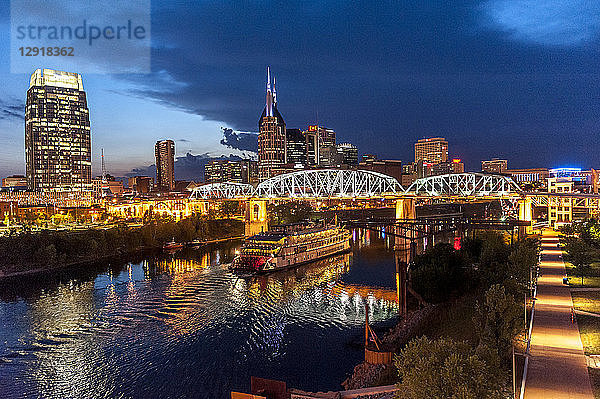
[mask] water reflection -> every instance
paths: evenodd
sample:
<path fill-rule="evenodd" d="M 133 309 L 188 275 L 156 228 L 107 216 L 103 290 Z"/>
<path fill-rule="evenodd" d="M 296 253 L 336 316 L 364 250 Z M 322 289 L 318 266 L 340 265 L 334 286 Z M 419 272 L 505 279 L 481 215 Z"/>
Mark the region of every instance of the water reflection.
<path fill-rule="evenodd" d="M 0 351 L 0 397 L 146 397 L 161 396 L 226 397 L 230 389 L 247 390 L 250 375 L 284 379 L 294 386 L 307 389 L 335 389 L 362 357 L 360 348 L 348 347 L 349 343 L 361 337 L 364 318 L 364 301 L 369 301 L 370 318 L 375 323 L 392 322 L 398 313 L 393 290 L 395 265 L 388 237 L 376 232 L 354 231 L 353 253 L 333 257 L 294 269 L 262 276 L 239 278 L 228 271 L 226 265 L 233 259 L 237 245 L 223 245 L 207 250 L 185 250 L 170 256 L 161 254 L 85 277 L 80 276 L 30 290 L 27 295 L 0 302 L 2 333 Z"/>

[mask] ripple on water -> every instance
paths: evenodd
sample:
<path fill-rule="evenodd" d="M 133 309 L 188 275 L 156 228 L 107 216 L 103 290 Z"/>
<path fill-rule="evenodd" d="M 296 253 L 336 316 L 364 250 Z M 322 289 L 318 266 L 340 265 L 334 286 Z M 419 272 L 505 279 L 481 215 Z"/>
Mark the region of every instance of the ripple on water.
<path fill-rule="evenodd" d="M 169 269 L 169 262 L 149 260 L 141 264 L 129 266 L 128 272 L 105 273 L 90 281 L 81 280 L 53 289 L 46 289 L 43 294 L 26 304 L 28 323 L 14 333 L 14 343 L 0 357 L 0 381 L 19 381 L 10 397 L 37 396 L 36 392 L 44 392 L 47 398 L 82 397 L 86 387 L 92 387 L 99 397 L 152 397 L 158 392 L 167 397 L 225 398 L 231 389 L 248 391 L 249 375 L 286 379 L 292 386 L 308 389 L 334 389 L 361 356 L 361 352 L 349 352 L 346 343 L 352 340 L 364 321 L 363 298 L 349 297 L 335 284 L 351 273 L 355 282 L 360 280 L 360 273 L 368 273 L 369 261 L 356 256 L 352 267 L 348 266 L 349 258 L 312 265 L 287 272 L 251 278 L 239 278 L 213 263 L 216 256 L 210 254 L 208 263 L 189 260 L 180 271 Z M 386 320 L 393 316 L 393 311 L 376 302 L 372 309 L 375 313 L 374 320 Z M 386 285 L 393 288 L 393 255 L 389 255 L 390 280 Z M 229 262 L 232 252 L 220 255 L 224 262 Z M 8 368 L 1 365 L 19 363 Z"/>

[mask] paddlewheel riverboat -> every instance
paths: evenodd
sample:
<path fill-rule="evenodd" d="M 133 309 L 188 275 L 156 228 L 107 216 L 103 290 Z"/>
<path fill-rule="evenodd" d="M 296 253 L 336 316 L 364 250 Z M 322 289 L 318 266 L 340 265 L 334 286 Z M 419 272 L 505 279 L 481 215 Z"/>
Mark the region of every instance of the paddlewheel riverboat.
<path fill-rule="evenodd" d="M 231 264 L 231 269 L 235 271 L 254 273 L 263 273 L 296 266 L 348 251 L 350 247 L 351 233 L 345 229 L 335 225 L 308 223 L 295 224 L 275 226 L 272 230 L 249 237 L 243 243 L 239 253 Z"/>

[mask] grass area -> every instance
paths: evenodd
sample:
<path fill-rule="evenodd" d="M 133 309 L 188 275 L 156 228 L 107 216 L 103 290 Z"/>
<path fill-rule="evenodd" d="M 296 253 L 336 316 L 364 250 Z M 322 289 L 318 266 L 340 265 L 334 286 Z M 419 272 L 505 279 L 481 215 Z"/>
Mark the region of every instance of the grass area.
<path fill-rule="evenodd" d="M 582 342 L 584 349 L 585 355 L 595 355 L 600 354 L 600 318 L 591 316 L 577 315 L 577 321 Z"/>
<path fill-rule="evenodd" d="M 475 309 L 476 297 L 467 295 L 454 301 L 441 305 L 438 311 L 440 313 L 435 317 L 431 318 L 430 322 L 423 326 L 422 331 L 417 336 L 422 334 L 434 339 L 444 337 L 448 337 L 458 341 L 466 341 L 473 345 L 477 345 L 478 339 L 474 326 L 473 319 Z"/>
<path fill-rule="evenodd" d="M 600 288 L 600 262 L 595 262 L 591 264 L 588 273 L 589 276 L 584 277 L 582 286 L 581 277 L 575 277 L 575 269 L 573 265 L 569 262 L 565 262 L 565 266 L 567 274 L 570 277 L 569 284 L 572 287 Z"/>
<path fill-rule="evenodd" d="M 573 303 L 575 309 L 589 312 L 598 313 L 600 314 L 600 291 L 585 291 L 581 292 L 571 292 Z"/>

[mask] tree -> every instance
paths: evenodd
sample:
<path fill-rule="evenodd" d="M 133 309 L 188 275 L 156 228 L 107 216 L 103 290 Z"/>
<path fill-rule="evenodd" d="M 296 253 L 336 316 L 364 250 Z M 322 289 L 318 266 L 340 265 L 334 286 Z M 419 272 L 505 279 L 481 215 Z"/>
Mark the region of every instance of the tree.
<path fill-rule="evenodd" d="M 276 224 L 282 223 L 284 224 L 300 222 L 309 219 L 312 213 L 312 207 L 307 203 L 303 201 L 290 201 L 292 202 L 281 203 L 276 205 L 272 205 L 268 213 Z"/>
<path fill-rule="evenodd" d="M 415 256 L 414 265 L 411 271 L 411 286 L 427 301 L 433 303 L 443 302 L 449 299 L 453 292 L 462 292 L 466 280 L 463 256 L 449 244 L 441 243 L 428 250 L 424 254 Z"/>
<path fill-rule="evenodd" d="M 522 324 L 522 308 L 516 302 L 513 296 L 507 293 L 502 285 L 497 284 L 492 286 L 485 292 L 485 303 L 477 303 L 474 318 L 474 324 L 480 339 L 479 345 L 487 347 L 495 351 L 499 358 L 505 360 L 508 358 L 513 339 L 521 328 Z"/>
<path fill-rule="evenodd" d="M 510 248 L 503 236 L 497 233 L 490 232 L 482 235 L 483 243 L 478 265 L 479 273 L 484 287 L 488 287 L 494 284 L 503 283 L 509 276 L 509 269 L 508 265 L 510 253 Z"/>
<path fill-rule="evenodd" d="M 587 273 L 590 267 L 590 265 L 593 259 L 590 246 L 582 239 L 573 238 L 569 238 L 564 241 L 567 254 L 566 260 L 570 262 L 575 268 L 575 275 L 581 278 L 581 284 L 583 285 L 584 281 L 584 277 Z"/>
<path fill-rule="evenodd" d="M 234 216 L 238 213 L 239 205 L 239 201 L 223 201 L 220 205 L 219 210 L 220 214 L 224 217 L 230 217 Z"/>
<path fill-rule="evenodd" d="M 509 271 L 508 278 L 504 283 L 505 288 L 506 287 L 515 294 L 518 292 L 522 292 L 523 288 L 528 288 L 530 278 L 532 275 L 531 270 L 537 266 L 539 253 L 538 241 L 535 239 L 525 239 L 517 242 L 509 257 L 508 270 Z"/>
<path fill-rule="evenodd" d="M 497 369 L 493 368 L 466 343 L 462 342 L 457 342 L 447 338 L 432 340 L 426 337 L 412 339 L 394 360 L 400 380 L 398 386 L 403 398 L 412 399 L 439 398 L 459 398 L 463 399 L 478 398 L 501 398 L 506 396 Z"/>

